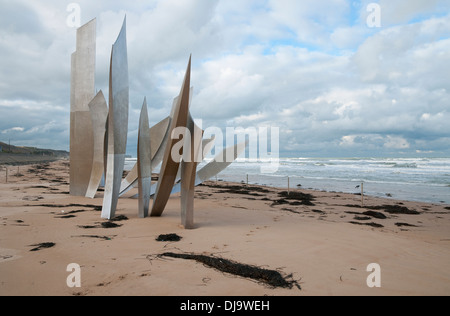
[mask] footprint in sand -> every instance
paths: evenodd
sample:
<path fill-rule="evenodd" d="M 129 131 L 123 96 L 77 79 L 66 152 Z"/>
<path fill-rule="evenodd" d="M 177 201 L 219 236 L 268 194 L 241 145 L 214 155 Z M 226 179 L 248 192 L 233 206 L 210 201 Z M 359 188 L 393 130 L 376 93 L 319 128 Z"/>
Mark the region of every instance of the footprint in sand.
<path fill-rule="evenodd" d="M 10 249 L 0 248 L 0 263 L 16 260 L 20 258 L 22 257 L 18 255 L 19 251 L 17 250 Z"/>

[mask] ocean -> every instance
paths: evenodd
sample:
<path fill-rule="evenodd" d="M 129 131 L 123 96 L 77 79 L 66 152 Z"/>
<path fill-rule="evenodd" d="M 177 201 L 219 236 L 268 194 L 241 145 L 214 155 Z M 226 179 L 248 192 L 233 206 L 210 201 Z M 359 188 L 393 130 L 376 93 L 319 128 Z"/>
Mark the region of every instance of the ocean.
<path fill-rule="evenodd" d="M 351 193 L 360 193 L 362 182 L 365 195 L 403 200 L 450 204 L 450 158 L 316 158 L 280 158 L 278 169 L 274 174 L 261 174 L 262 167 L 270 165 L 268 162 L 239 159 L 217 176 L 219 180 L 237 182 L 246 182 L 248 177 L 248 183 L 283 188 L 288 188 L 288 177 L 290 189 L 298 188 Z M 126 168 L 130 168 L 136 159 L 128 159 Z M 206 162 L 199 165 L 200 169 Z"/>

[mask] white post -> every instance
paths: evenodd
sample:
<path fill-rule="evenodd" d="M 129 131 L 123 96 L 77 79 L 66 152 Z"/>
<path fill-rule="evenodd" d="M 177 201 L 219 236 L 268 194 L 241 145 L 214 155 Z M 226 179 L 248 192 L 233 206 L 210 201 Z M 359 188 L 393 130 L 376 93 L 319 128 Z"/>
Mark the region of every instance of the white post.
<path fill-rule="evenodd" d="M 290 195 L 290 177 L 288 176 L 287 180 L 288 178 L 288 195 Z"/>

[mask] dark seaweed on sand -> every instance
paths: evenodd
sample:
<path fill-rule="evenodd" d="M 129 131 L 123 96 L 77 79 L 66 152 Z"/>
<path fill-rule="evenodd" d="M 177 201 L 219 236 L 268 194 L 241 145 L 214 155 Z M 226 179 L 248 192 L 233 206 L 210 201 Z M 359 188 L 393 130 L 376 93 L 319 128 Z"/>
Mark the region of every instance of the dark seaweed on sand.
<path fill-rule="evenodd" d="M 261 193 L 271 193 L 271 191 L 265 188 L 256 186 L 252 186 L 232 185 L 219 185 L 209 184 L 211 185 L 206 185 L 211 188 L 223 189 L 233 191 L 239 191 L 243 189 L 247 190 L 248 191 L 253 191 Z"/>
<path fill-rule="evenodd" d="M 107 222 L 102 222 L 101 225 L 102 228 L 110 229 L 111 228 L 117 228 L 123 226 L 109 221 Z"/>
<path fill-rule="evenodd" d="M 99 228 L 98 226 L 88 225 L 78 225 L 79 228 L 88 229 L 92 229 Z"/>
<path fill-rule="evenodd" d="M 209 187 L 218 189 L 222 189 L 217 193 L 227 193 L 234 194 L 247 195 L 259 197 L 264 195 L 259 193 L 265 193 L 263 194 L 272 193 L 269 190 L 264 188 L 255 186 L 237 185 L 215 185 L 212 184 L 207 186 Z"/>
<path fill-rule="evenodd" d="M 39 173 L 39 172 L 44 170 L 48 170 L 50 166 L 48 163 L 43 163 L 45 164 L 41 164 L 35 165 L 29 168 L 29 172 L 35 173 Z"/>
<path fill-rule="evenodd" d="M 406 223 L 395 223 L 396 226 L 401 227 L 418 227 L 418 226 Z"/>
<path fill-rule="evenodd" d="M 47 242 L 38 244 L 33 245 L 29 245 L 32 247 L 36 247 L 32 249 L 30 251 L 34 252 L 42 249 L 46 249 L 51 248 L 55 246 L 55 243 L 51 242 Z"/>
<path fill-rule="evenodd" d="M 374 211 L 368 211 L 361 214 L 363 214 L 364 215 L 375 218 L 380 219 L 387 219 L 387 218 L 383 213 Z"/>
<path fill-rule="evenodd" d="M 354 220 L 363 221 L 367 221 L 372 219 L 371 217 L 367 216 L 356 216 L 355 215 Z"/>
<path fill-rule="evenodd" d="M 371 222 L 373 223 L 362 223 L 351 221 L 352 222 L 348 222 L 355 225 L 363 225 L 370 226 L 376 228 L 383 228 L 384 226 L 380 224 L 375 223 Z"/>
<path fill-rule="evenodd" d="M 117 224 L 113 221 L 117 221 L 128 220 L 128 218 L 124 216 L 123 218 L 119 218 L 117 217 L 109 221 L 103 222 L 99 225 L 81 225 L 77 226 L 80 228 L 87 229 L 92 229 L 101 228 L 108 229 L 121 227 L 123 225 Z"/>
<path fill-rule="evenodd" d="M 204 255 L 188 254 L 164 253 L 157 257 L 167 257 L 188 260 L 193 260 L 203 264 L 208 267 L 215 269 L 221 272 L 254 280 L 265 284 L 273 288 L 286 288 L 291 289 L 295 286 L 300 289 L 301 288 L 297 281 L 293 280 L 291 275 L 284 277 L 282 275 L 279 271 L 265 269 L 258 267 L 244 264 L 221 258 L 213 257 Z"/>
<path fill-rule="evenodd" d="M 415 215 L 420 215 L 420 212 L 413 210 L 407 208 L 407 207 L 396 205 L 385 205 L 381 207 L 388 213 L 391 214 L 396 214 Z"/>
<path fill-rule="evenodd" d="M 73 215 L 65 215 L 63 216 L 58 216 L 55 218 L 66 219 L 74 218 L 77 216 Z"/>
<path fill-rule="evenodd" d="M 36 207 L 57 208 L 64 209 L 62 208 L 77 207 L 82 207 L 91 208 L 95 211 L 100 211 L 102 210 L 102 206 L 87 204 L 69 204 L 65 205 L 59 204 L 38 204 L 34 205 L 27 205 L 25 206 Z"/>
<path fill-rule="evenodd" d="M 91 235 L 83 235 L 79 236 L 71 236 L 73 237 L 88 238 L 101 239 L 109 241 L 112 240 L 112 237 L 105 236 Z"/>
<path fill-rule="evenodd" d="M 163 242 L 177 242 L 181 240 L 183 238 L 175 234 L 165 234 L 167 235 L 162 234 L 164 235 L 159 235 L 157 239 L 156 237 L 156 241 Z"/>
<path fill-rule="evenodd" d="M 290 202 L 285 199 L 277 199 L 279 200 L 275 200 L 272 204 L 272 206 L 279 205 L 291 204 L 289 203 Z"/>
<path fill-rule="evenodd" d="M 412 210 L 404 206 L 396 205 L 381 205 L 379 206 L 364 206 L 363 208 L 372 210 L 382 210 L 390 214 L 401 215 L 399 214 L 410 215 L 420 215 L 421 213 L 415 210 Z M 362 208 L 361 206 L 362 205 L 357 205 L 347 204 L 346 207 L 358 208 Z"/>
<path fill-rule="evenodd" d="M 313 195 L 305 193 L 299 192 L 290 192 L 284 191 L 279 193 L 280 194 L 278 195 L 286 200 L 292 201 L 296 201 L 294 202 L 290 202 L 291 205 L 298 205 L 315 206 L 315 205 L 312 201 L 316 200 L 315 199 Z"/>
<path fill-rule="evenodd" d="M 115 222 L 128 220 L 128 217 L 127 217 L 123 215 L 119 215 L 109 221 Z"/>
<path fill-rule="evenodd" d="M 75 211 L 70 211 L 66 213 L 68 214 L 74 214 L 86 212 L 85 210 L 73 210 Z"/>

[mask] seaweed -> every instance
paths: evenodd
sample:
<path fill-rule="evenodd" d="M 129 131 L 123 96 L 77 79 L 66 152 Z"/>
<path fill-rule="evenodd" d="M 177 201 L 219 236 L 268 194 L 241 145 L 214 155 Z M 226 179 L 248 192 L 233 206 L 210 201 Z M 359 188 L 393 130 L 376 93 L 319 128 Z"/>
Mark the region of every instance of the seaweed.
<path fill-rule="evenodd" d="M 79 207 L 93 208 L 94 211 L 100 211 L 102 210 L 102 206 L 95 205 L 89 204 L 69 204 L 65 205 L 59 204 L 37 204 L 35 205 L 25 205 L 28 207 L 37 207 L 56 208 L 60 208 Z"/>
<path fill-rule="evenodd" d="M 363 221 L 371 220 L 371 217 L 367 216 L 356 216 L 355 215 L 354 220 Z"/>
<path fill-rule="evenodd" d="M 382 210 L 390 214 L 395 214 L 414 215 L 420 215 L 421 213 L 415 210 L 412 210 L 404 206 L 396 205 L 382 205 L 378 206 L 364 206 L 365 209 L 376 210 Z M 347 204 L 346 207 L 359 208 L 363 208 L 359 205 L 357 205 Z"/>
<path fill-rule="evenodd" d="M 156 241 L 163 242 L 177 242 L 181 240 L 183 238 L 175 234 L 168 234 L 166 235 L 160 235 L 156 240 Z"/>
<path fill-rule="evenodd" d="M 362 214 L 368 216 L 379 219 L 387 219 L 387 218 L 383 213 L 374 211 L 365 211 L 367 212 L 363 212 Z"/>
<path fill-rule="evenodd" d="M 123 226 L 118 224 L 117 224 L 110 221 L 106 222 L 102 222 L 101 225 L 102 228 L 110 229 L 111 228 L 117 228 Z"/>
<path fill-rule="evenodd" d="M 290 192 L 284 191 L 279 193 L 279 196 L 282 197 L 287 200 L 294 201 L 296 202 L 290 202 L 291 205 L 298 205 L 315 206 L 315 205 L 312 201 L 316 200 L 315 199 L 313 195 L 305 193 L 299 192 Z"/>
<path fill-rule="evenodd" d="M 128 220 L 128 217 L 127 217 L 123 215 L 119 215 L 109 221 L 115 222 Z"/>
<path fill-rule="evenodd" d="M 401 227 L 418 227 L 418 226 L 406 223 L 395 223 L 396 226 Z"/>
<path fill-rule="evenodd" d="M 81 225 L 77 226 L 80 228 L 87 229 L 92 229 L 101 228 L 108 229 L 121 227 L 122 225 L 114 223 L 113 220 L 109 221 L 103 222 L 99 225 Z"/>
<path fill-rule="evenodd" d="M 258 197 L 264 196 L 265 195 L 259 193 L 263 193 L 265 194 L 270 193 L 272 192 L 262 187 L 243 185 L 207 185 L 212 188 L 221 189 L 216 193 L 225 193 L 236 194 L 253 196 Z"/>
<path fill-rule="evenodd" d="M 224 189 L 228 191 L 230 191 L 230 193 L 240 193 L 243 189 L 247 191 L 252 191 L 262 193 L 269 193 L 273 192 L 265 188 L 256 186 L 251 186 L 245 185 L 247 186 L 235 185 L 217 185 L 211 184 L 206 186 L 219 189 Z"/>
<path fill-rule="evenodd" d="M 380 207 L 385 210 L 387 213 L 392 214 L 396 214 L 415 215 L 420 215 L 421 213 L 417 211 L 409 209 L 407 207 L 396 205 L 385 205 Z"/>
<path fill-rule="evenodd" d="M 74 218 L 77 216 L 73 215 L 65 215 L 63 216 L 58 216 L 55 218 L 66 219 Z"/>
<path fill-rule="evenodd" d="M 383 225 L 372 222 L 373 223 L 361 223 L 352 221 L 350 222 L 349 223 L 357 225 L 363 225 L 370 226 L 376 228 L 381 228 L 385 227 Z"/>
<path fill-rule="evenodd" d="M 300 212 L 292 210 L 293 209 L 286 208 L 282 208 L 283 212 L 284 211 L 290 212 L 296 214 L 302 214 Z"/>
<path fill-rule="evenodd" d="M 285 199 L 280 199 L 273 201 L 273 202 L 271 206 L 282 205 L 286 204 L 290 204 L 290 202 Z"/>
<path fill-rule="evenodd" d="M 285 277 L 278 271 L 265 269 L 255 266 L 240 263 L 222 258 L 209 256 L 205 255 L 189 254 L 163 253 L 157 257 L 165 257 L 188 260 L 193 260 L 203 264 L 207 267 L 215 269 L 221 272 L 253 280 L 267 285 L 273 288 L 283 288 L 292 289 L 294 285 L 301 290 L 301 288 L 297 281 L 292 279 L 292 274 Z"/>
<path fill-rule="evenodd" d="M 105 236 L 91 235 L 82 235 L 78 236 L 72 236 L 72 237 L 89 238 L 101 239 L 109 241 L 112 240 L 112 237 Z"/>
<path fill-rule="evenodd" d="M 70 211 L 66 213 L 68 214 L 74 214 L 79 213 L 86 212 L 86 210 L 73 210 L 75 211 Z"/>
<path fill-rule="evenodd" d="M 43 249 L 46 249 L 54 247 L 56 244 L 52 242 L 45 242 L 43 243 L 32 245 L 29 246 L 34 247 L 36 247 L 30 250 L 32 252 L 39 251 Z"/>

